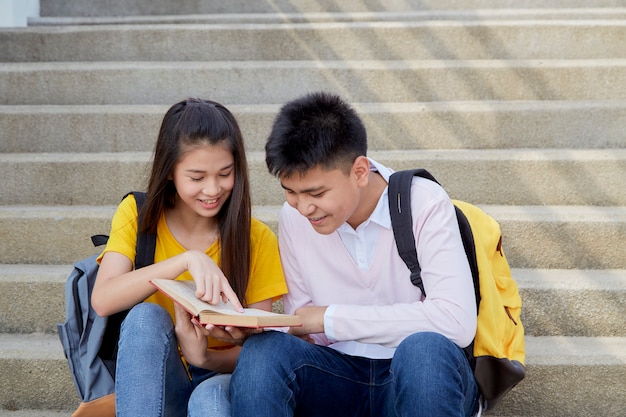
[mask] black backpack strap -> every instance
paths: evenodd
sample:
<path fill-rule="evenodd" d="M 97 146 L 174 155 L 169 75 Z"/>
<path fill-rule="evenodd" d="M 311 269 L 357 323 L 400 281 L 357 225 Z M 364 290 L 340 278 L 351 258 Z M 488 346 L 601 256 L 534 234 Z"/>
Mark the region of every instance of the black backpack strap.
<path fill-rule="evenodd" d="M 412 213 L 410 207 L 410 195 L 412 179 L 415 175 L 439 183 L 425 168 L 394 172 L 389 179 L 388 197 L 393 230 L 399 254 L 411 271 L 411 282 L 419 288 L 426 297 L 421 276 L 421 269 L 418 262 L 414 236 L 412 230 Z M 455 206 L 456 215 L 464 248 L 469 264 L 473 279 L 475 296 L 477 305 L 480 301 L 480 292 L 475 248 L 472 230 L 466 217 L 460 209 Z"/>
<path fill-rule="evenodd" d="M 106 244 L 108 240 L 108 235 L 100 234 L 95 234 L 97 235 L 92 235 L 91 238 L 92 242 L 95 247 L 101 246 Z"/>
<path fill-rule="evenodd" d="M 389 182 L 388 195 L 392 226 L 399 255 L 403 260 L 411 272 L 411 282 L 421 290 L 424 296 L 426 296 L 421 275 L 421 268 L 418 260 L 413 231 L 413 227 L 411 207 L 411 187 L 413 176 L 419 176 L 431 180 L 438 183 L 434 177 L 427 171 L 423 169 L 416 169 L 394 172 L 390 177 Z"/>
<path fill-rule="evenodd" d="M 125 194 L 122 200 L 126 198 L 128 195 L 132 194 L 135 198 L 138 215 L 138 228 L 136 246 L 135 269 L 150 265 L 154 262 L 154 254 L 156 246 L 156 234 L 146 234 L 142 232 L 143 214 L 141 209 L 145 203 L 146 197 L 146 193 L 144 192 L 133 191 Z M 108 240 L 108 235 L 101 234 L 91 235 L 92 244 L 96 247 L 101 246 L 106 244 Z"/>
<path fill-rule="evenodd" d="M 125 198 L 129 194 L 133 194 L 136 202 L 138 215 L 138 228 L 136 248 L 135 269 L 138 269 L 150 265 L 154 263 L 154 254 L 156 246 L 156 234 L 147 234 L 142 232 L 143 214 L 141 210 L 146 200 L 146 193 L 134 191 L 126 194 Z"/>
<path fill-rule="evenodd" d="M 123 197 L 126 198 L 129 194 L 133 194 L 136 202 L 138 215 L 138 226 L 135 263 L 135 269 L 150 265 L 154 262 L 154 255 L 156 244 L 156 234 L 143 234 L 141 229 L 143 218 L 141 209 L 146 199 L 146 192 L 129 192 Z M 124 310 L 109 316 L 104 334 L 102 343 L 98 354 L 104 360 L 109 360 L 108 367 L 110 373 L 115 378 L 115 359 L 117 355 L 117 342 L 119 339 L 121 323 L 125 318 L 129 310 Z"/>
<path fill-rule="evenodd" d="M 477 308 L 480 302 L 480 290 L 477 260 L 476 257 L 476 251 L 472 229 L 467 218 L 460 208 L 455 206 L 456 216 L 464 248 L 471 272 L 474 286 L 474 290 Z"/>

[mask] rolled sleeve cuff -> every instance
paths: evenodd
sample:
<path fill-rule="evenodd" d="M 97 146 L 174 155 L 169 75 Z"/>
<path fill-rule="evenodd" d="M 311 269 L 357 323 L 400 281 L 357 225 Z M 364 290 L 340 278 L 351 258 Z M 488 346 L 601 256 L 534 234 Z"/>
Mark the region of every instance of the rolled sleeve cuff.
<path fill-rule="evenodd" d="M 337 341 L 334 329 L 333 318 L 334 312 L 336 308 L 336 305 L 329 305 L 326 310 L 324 316 L 324 332 L 328 340 L 332 343 Z"/>

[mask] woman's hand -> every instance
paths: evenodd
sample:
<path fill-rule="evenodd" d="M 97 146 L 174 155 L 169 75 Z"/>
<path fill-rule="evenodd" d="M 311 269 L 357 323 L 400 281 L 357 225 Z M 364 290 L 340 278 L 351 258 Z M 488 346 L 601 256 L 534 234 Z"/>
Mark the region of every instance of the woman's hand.
<path fill-rule="evenodd" d="M 192 316 L 176 303 L 174 304 L 175 316 L 175 332 L 178 343 L 185 358 L 189 364 L 199 367 L 204 367 L 207 361 L 208 351 L 208 346 L 207 333 L 203 328 L 192 323 Z"/>
<path fill-rule="evenodd" d="M 237 311 L 243 312 L 243 308 L 235 293 L 231 287 L 227 279 L 221 270 L 210 257 L 200 251 L 191 250 L 185 253 L 187 261 L 187 269 L 192 276 L 196 284 L 196 296 L 202 300 L 212 304 L 217 304 L 221 301 L 226 302 L 230 302 Z"/>
<path fill-rule="evenodd" d="M 191 315 L 178 305 L 175 304 L 175 331 L 178 343 L 187 363 L 197 367 L 214 371 L 220 373 L 233 373 L 237 358 L 241 348 L 237 346 L 228 347 L 224 349 L 212 349 L 208 348 L 208 338 L 215 332 L 212 330 L 208 330 L 193 320 Z"/>

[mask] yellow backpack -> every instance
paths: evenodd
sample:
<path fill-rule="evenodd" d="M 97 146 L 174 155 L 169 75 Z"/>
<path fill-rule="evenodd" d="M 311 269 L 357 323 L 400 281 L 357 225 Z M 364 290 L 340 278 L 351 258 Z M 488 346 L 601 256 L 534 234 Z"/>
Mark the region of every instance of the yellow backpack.
<path fill-rule="evenodd" d="M 502 248 L 502 239 L 499 223 L 478 207 L 463 201 L 453 200 L 465 250 L 472 272 L 478 313 L 475 339 L 465 350 L 471 365 L 482 396 L 484 410 L 493 407 L 501 398 L 525 377 L 525 359 L 524 330 L 521 320 L 521 311 L 522 303 L 516 282 L 512 277 L 510 269 Z M 426 295 L 421 278 L 414 238 L 410 202 L 410 191 L 413 176 L 418 176 L 437 182 L 428 171 L 421 169 L 394 172 L 390 177 L 388 195 L 394 235 L 399 253 L 411 271 L 411 281 Z"/>

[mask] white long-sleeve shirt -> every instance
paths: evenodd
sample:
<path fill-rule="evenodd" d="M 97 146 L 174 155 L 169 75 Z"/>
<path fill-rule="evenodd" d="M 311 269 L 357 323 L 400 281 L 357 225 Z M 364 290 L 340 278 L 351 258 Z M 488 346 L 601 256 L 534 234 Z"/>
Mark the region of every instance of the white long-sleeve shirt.
<path fill-rule="evenodd" d="M 471 274 L 460 236 L 453 204 L 444 190 L 433 181 L 415 177 L 412 184 L 411 204 L 418 257 L 422 271 L 422 276 L 427 298 L 410 281 L 410 272 L 398 254 L 393 235 L 386 188 L 372 215 L 355 230 L 346 224 L 333 233 L 325 236 L 316 232 L 307 219 L 286 203 L 281 209 L 278 234 L 282 261 L 289 292 L 284 298 L 285 311 L 292 314 L 300 307 L 309 305 L 328 306 L 324 319 L 325 334 L 314 336 L 316 343 L 329 346 L 345 353 L 372 358 L 390 358 L 401 341 L 410 334 L 427 331 L 440 333 L 461 347 L 467 346 L 473 339 L 476 329 L 476 308 Z M 393 171 L 370 159 L 372 169 L 376 170 L 387 180 Z"/>

